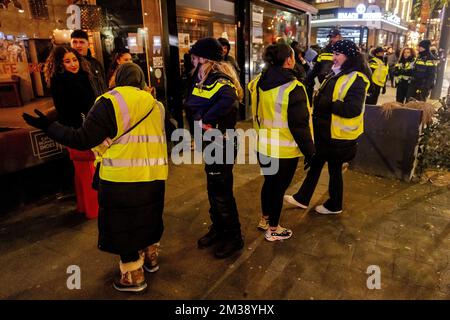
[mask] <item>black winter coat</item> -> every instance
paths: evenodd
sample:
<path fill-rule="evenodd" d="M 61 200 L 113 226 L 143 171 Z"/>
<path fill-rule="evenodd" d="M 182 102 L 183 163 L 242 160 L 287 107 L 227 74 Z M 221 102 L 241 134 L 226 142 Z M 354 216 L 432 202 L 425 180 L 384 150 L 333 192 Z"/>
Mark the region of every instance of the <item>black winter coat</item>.
<path fill-rule="evenodd" d="M 315 96 L 313 104 L 313 116 L 314 134 L 317 153 L 335 158 L 336 160 L 349 161 L 356 155 L 356 150 L 357 140 L 340 140 L 331 138 L 331 117 L 332 113 L 345 118 L 353 118 L 357 116 L 361 113 L 366 97 L 365 87 L 366 83 L 358 76 L 355 81 L 348 91 L 343 102 L 340 101 L 332 102 L 332 97 L 335 85 L 339 77 L 355 70 L 345 70 L 336 75 L 332 73 L 327 77 Z"/>
<path fill-rule="evenodd" d="M 160 240 L 163 231 L 162 217 L 164 204 L 164 181 L 160 181 L 129 183 L 118 183 L 101 180 L 98 193 L 99 205 L 98 227 L 99 231 L 98 246 L 100 250 L 118 254 L 129 254 L 142 249 Z M 49 137 L 62 144 L 78 150 L 88 150 L 102 143 L 107 137 L 112 138 L 117 135 L 117 125 L 113 106 L 110 100 L 102 97 L 95 103 L 81 127 L 77 129 L 64 126 L 57 122 L 52 123 L 47 130 Z"/>
<path fill-rule="evenodd" d="M 62 73 L 57 73 L 51 78 L 50 87 L 53 99 L 54 105 L 58 113 L 58 121 L 62 124 L 74 128 L 80 128 L 83 121 L 83 117 L 87 115 L 95 101 L 96 96 L 92 88 L 90 80 L 87 74 L 80 69 L 77 74 L 65 71 Z"/>
<path fill-rule="evenodd" d="M 185 107 L 191 111 L 194 121 L 202 120 L 203 124 L 209 124 L 217 128 L 222 131 L 235 128 L 239 103 L 238 97 L 235 89 L 227 84 L 223 86 L 209 99 L 193 95 L 192 91 L 196 85 L 192 85 L 190 92 L 185 101 Z M 208 86 L 222 79 L 226 81 L 231 81 L 231 78 L 224 74 L 219 72 L 215 73 L 210 73 L 204 83 L 204 86 Z M 194 79 L 196 83 L 200 80 Z M 195 76 L 198 73 L 194 73 Z"/>

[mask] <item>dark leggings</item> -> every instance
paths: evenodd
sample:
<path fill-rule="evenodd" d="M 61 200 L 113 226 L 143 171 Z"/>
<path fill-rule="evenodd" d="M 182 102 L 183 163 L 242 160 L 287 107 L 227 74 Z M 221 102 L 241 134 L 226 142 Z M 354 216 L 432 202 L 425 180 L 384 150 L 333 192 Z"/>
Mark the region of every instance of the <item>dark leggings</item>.
<path fill-rule="evenodd" d="M 138 261 L 140 257 L 138 252 L 132 252 L 134 253 L 122 254 L 120 255 L 121 261 L 122 263 L 126 263 Z"/>
<path fill-rule="evenodd" d="M 261 198 L 262 212 L 264 216 L 269 216 L 269 224 L 272 228 L 278 226 L 280 218 L 283 202 L 283 197 L 293 178 L 298 164 L 298 158 L 292 158 L 288 159 L 277 159 L 274 161 L 279 161 L 279 167 L 275 175 L 264 175 L 264 183 L 261 192 Z M 264 156 L 258 153 L 258 158 L 260 161 L 260 166 L 264 169 L 265 165 L 261 163 L 261 158 L 264 159 L 262 163 L 267 163 L 270 158 Z"/>
<path fill-rule="evenodd" d="M 401 103 L 405 103 L 407 96 L 409 84 L 410 83 L 406 80 L 401 80 L 397 83 L 396 100 L 396 101 Z"/>
<path fill-rule="evenodd" d="M 329 183 L 329 199 L 323 204 L 327 209 L 333 211 L 338 211 L 342 210 L 343 186 L 342 169 L 343 161 L 337 160 L 328 160 L 324 157 L 318 156 L 314 156 L 311 166 L 303 183 L 298 192 L 293 196 L 295 200 L 305 205 L 309 205 L 311 199 L 320 177 L 324 164 L 328 161 L 328 169 L 330 178 Z"/>

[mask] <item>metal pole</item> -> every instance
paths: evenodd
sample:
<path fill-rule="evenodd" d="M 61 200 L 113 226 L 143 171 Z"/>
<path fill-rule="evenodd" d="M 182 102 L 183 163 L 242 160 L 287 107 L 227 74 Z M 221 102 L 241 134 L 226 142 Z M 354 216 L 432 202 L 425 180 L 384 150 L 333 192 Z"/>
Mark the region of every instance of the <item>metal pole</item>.
<path fill-rule="evenodd" d="M 441 95 L 442 88 L 444 77 L 445 69 L 447 61 L 447 56 L 450 45 L 450 10 L 448 6 L 449 5 L 445 5 L 442 10 L 444 11 L 442 16 L 443 16 L 441 23 L 441 30 L 439 46 L 439 63 L 437 73 L 437 77 L 435 85 L 431 93 L 431 99 L 439 99 Z"/>

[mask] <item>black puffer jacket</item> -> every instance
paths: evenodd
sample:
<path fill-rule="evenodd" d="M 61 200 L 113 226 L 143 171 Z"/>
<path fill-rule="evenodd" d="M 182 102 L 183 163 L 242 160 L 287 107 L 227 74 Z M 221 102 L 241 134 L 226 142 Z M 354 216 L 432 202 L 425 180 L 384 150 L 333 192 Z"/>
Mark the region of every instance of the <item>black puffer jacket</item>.
<path fill-rule="evenodd" d="M 344 102 L 340 101 L 332 102 L 332 97 L 335 85 L 339 77 L 355 70 L 345 70 L 336 75 L 332 73 L 327 77 L 314 98 L 313 116 L 314 134 L 317 153 L 333 154 L 340 153 L 339 150 L 344 150 L 343 155 L 347 149 L 351 149 L 357 144 L 357 140 L 339 140 L 331 138 L 331 117 L 332 113 L 345 118 L 353 118 L 357 116 L 361 113 L 366 97 L 366 93 L 365 88 L 366 84 L 361 77 L 357 77 L 344 98 Z M 342 161 L 347 161 L 352 159 L 346 159 Z"/>
<path fill-rule="evenodd" d="M 315 153 L 315 149 L 309 126 L 309 119 L 310 115 L 307 106 L 307 98 L 304 89 L 298 86 L 289 93 L 288 114 L 288 127 L 294 139 L 301 151 L 306 157 L 310 157 Z M 284 68 L 270 66 L 264 74 L 262 74 L 258 84 L 259 88 L 264 91 L 270 90 L 297 79 L 294 72 L 296 71 Z"/>

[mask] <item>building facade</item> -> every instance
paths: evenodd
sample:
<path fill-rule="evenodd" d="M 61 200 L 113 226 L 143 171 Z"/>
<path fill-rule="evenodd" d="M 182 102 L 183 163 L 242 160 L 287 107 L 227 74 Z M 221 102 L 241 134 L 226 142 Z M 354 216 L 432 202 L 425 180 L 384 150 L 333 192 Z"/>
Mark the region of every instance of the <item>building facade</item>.
<path fill-rule="evenodd" d="M 361 47 L 366 50 L 371 47 L 382 46 L 391 46 L 395 48 L 400 48 L 406 45 L 408 37 L 408 26 L 410 19 L 413 1 L 411 0 L 315 0 L 315 6 L 319 9 L 319 13 L 315 16 L 313 16 L 311 38 L 311 42 L 323 46 L 327 41 L 327 36 L 329 29 L 336 26 L 340 28 L 342 33 L 343 37 L 354 41 Z"/>

